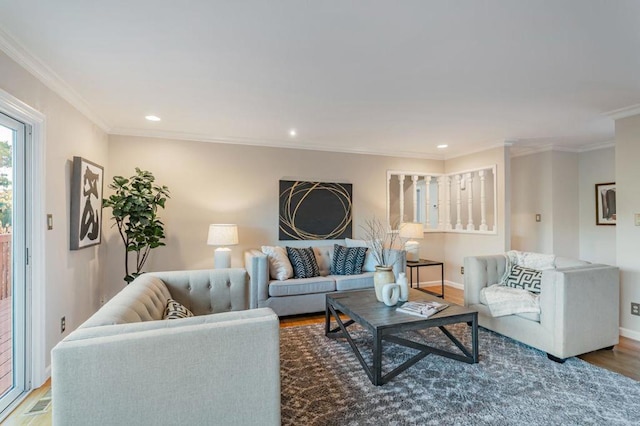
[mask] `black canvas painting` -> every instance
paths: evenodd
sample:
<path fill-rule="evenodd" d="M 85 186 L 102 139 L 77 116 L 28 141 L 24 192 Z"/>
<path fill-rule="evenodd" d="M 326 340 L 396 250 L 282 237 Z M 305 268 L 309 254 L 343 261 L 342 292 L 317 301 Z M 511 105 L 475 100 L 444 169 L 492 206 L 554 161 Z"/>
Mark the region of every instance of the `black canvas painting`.
<path fill-rule="evenodd" d="M 288 181 L 280 180 L 279 185 L 279 240 L 320 240 L 352 238 L 352 184 L 328 183 L 300 181 Z"/>

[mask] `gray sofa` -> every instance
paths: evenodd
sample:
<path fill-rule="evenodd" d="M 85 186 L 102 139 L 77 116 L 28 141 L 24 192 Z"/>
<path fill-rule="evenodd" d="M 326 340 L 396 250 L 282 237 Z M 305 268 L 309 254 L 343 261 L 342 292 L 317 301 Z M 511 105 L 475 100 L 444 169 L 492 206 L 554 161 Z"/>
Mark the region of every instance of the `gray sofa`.
<path fill-rule="evenodd" d="M 556 268 L 542 271 L 539 315 L 521 314 L 493 317 L 488 307 L 481 300 L 481 292 L 482 288 L 498 283 L 505 272 L 507 261 L 504 255 L 466 257 L 464 261 L 464 305 L 478 310 L 479 325 L 543 351 L 554 361 L 562 362 L 569 357 L 600 349 L 613 347 L 619 340 L 619 272 L 617 267 L 564 258 L 556 257 Z"/>
<path fill-rule="evenodd" d="M 52 350 L 53 425 L 173 425 L 177 424 L 208 425 L 280 425 L 280 409 L 279 325 L 277 316 L 269 309 L 248 310 L 248 275 L 244 269 L 211 270 L 147 273 L 137 278 Z M 161 321 L 168 297 L 173 298 L 191 310 L 195 317 Z"/>
<path fill-rule="evenodd" d="M 320 312 L 325 310 L 325 294 L 333 292 L 373 288 L 373 272 L 367 272 L 357 275 L 331 275 L 330 271 L 334 250 L 334 245 L 313 247 L 320 272 L 320 277 L 297 279 L 293 278 L 282 281 L 271 279 L 269 271 L 269 263 L 265 254 L 256 249 L 245 251 L 245 265 L 250 277 L 250 308 L 270 307 L 278 316 L 285 316 L 308 313 Z M 406 272 L 406 252 L 402 250 L 390 250 L 390 258 L 393 263 L 393 272 L 397 279 L 400 272 Z"/>

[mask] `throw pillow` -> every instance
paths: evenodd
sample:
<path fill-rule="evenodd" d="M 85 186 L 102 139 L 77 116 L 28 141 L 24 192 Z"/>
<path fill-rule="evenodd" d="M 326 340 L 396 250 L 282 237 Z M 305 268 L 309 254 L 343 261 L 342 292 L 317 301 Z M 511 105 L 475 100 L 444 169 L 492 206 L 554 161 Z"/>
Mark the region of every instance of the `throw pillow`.
<path fill-rule="evenodd" d="M 345 240 L 345 245 L 348 247 L 366 247 L 367 251 L 365 261 L 362 270 L 365 272 L 375 272 L 376 262 L 369 247 L 369 244 L 364 240 L 358 240 L 347 238 Z"/>
<path fill-rule="evenodd" d="M 334 244 L 334 248 L 333 261 L 331 267 L 331 273 L 335 275 L 352 275 L 361 274 L 365 260 L 367 251 L 367 247 L 347 247 L 336 244 Z"/>
<path fill-rule="evenodd" d="M 183 305 L 176 301 L 172 299 L 168 299 L 167 304 L 164 311 L 163 319 L 178 319 L 192 317 L 195 315 Z"/>
<path fill-rule="evenodd" d="M 287 253 L 293 269 L 295 278 L 309 278 L 319 276 L 319 270 L 314 252 L 311 247 L 305 248 L 298 248 L 286 247 Z"/>
<path fill-rule="evenodd" d="M 293 277 L 293 269 L 288 257 L 287 252 L 284 247 L 276 246 L 262 246 L 261 250 L 267 257 L 269 264 L 269 272 L 272 279 L 283 281 Z"/>
<path fill-rule="evenodd" d="M 542 275 L 542 271 L 523 267 L 513 264 L 506 280 L 506 285 L 510 287 L 522 289 L 535 293 L 540 293 L 540 287 Z"/>

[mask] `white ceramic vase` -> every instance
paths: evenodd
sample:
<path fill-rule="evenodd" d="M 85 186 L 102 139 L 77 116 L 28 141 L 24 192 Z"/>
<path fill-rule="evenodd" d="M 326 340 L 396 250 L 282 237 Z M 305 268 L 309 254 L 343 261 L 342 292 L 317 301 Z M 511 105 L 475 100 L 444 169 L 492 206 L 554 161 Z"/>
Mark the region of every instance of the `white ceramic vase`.
<path fill-rule="evenodd" d="M 393 273 L 392 267 L 388 266 L 377 266 L 373 276 L 374 280 L 374 285 L 376 297 L 379 302 L 384 302 L 383 297 L 382 289 L 385 284 L 394 283 L 395 281 L 395 277 Z"/>
<path fill-rule="evenodd" d="M 409 293 L 408 281 L 407 280 L 406 273 L 402 272 L 404 273 L 399 273 L 399 276 L 397 280 L 397 284 L 399 284 L 400 288 L 400 290 L 399 301 L 403 302 L 408 301 Z"/>

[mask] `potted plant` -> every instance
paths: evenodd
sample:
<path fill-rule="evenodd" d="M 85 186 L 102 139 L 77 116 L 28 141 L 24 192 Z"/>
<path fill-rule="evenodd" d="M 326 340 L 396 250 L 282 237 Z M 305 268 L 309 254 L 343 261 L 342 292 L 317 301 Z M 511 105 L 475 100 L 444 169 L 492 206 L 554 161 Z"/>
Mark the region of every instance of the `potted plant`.
<path fill-rule="evenodd" d="M 376 262 L 376 270 L 374 273 L 374 285 L 377 299 L 383 302 L 382 293 L 382 287 L 386 284 L 395 282 L 395 277 L 392 269 L 393 265 L 398 259 L 392 259 L 391 253 L 390 249 L 394 247 L 399 241 L 399 236 L 398 232 L 389 231 L 387 227 L 375 217 L 366 221 L 361 227 L 364 231 L 367 244 Z"/>
<path fill-rule="evenodd" d="M 112 208 L 113 218 L 125 247 L 125 275 L 124 280 L 129 283 L 139 276 L 151 250 L 165 245 L 163 241 L 165 237 L 164 226 L 157 213 L 159 208 L 164 208 L 169 195 L 169 189 L 165 186 L 160 186 L 154 183 L 155 179 L 151 172 L 141 170 L 135 167 L 136 174 L 129 178 L 114 176 L 113 181 L 108 187 L 116 192 L 108 198 L 103 200 L 103 206 Z M 136 252 L 135 272 L 130 273 L 129 256 L 131 252 Z"/>

